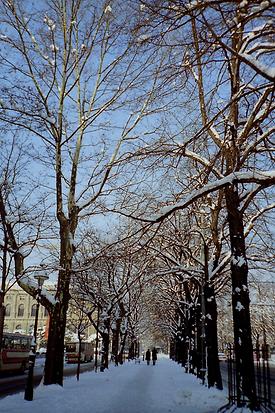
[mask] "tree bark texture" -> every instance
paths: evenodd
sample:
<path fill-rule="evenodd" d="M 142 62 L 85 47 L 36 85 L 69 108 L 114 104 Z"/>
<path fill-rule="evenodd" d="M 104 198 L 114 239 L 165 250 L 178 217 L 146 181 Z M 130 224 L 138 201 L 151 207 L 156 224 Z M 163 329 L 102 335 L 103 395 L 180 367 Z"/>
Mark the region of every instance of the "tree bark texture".
<path fill-rule="evenodd" d="M 116 328 L 114 329 L 112 329 L 112 355 L 114 359 L 116 365 L 118 365 L 118 361 L 119 343 L 119 334 L 121 322 L 120 320 L 116 320 Z"/>
<path fill-rule="evenodd" d="M 217 307 L 215 295 L 214 288 L 207 283 L 204 285 L 205 306 L 206 313 L 205 326 L 207 354 L 207 365 L 208 383 L 208 387 L 216 387 L 221 390 L 223 389 L 220 367 L 218 356 L 218 344 L 217 321 Z"/>
<path fill-rule="evenodd" d="M 232 257 L 231 264 L 232 292 L 232 307 L 234 326 L 234 343 L 236 362 L 236 379 L 238 404 L 241 405 L 241 395 L 246 396 L 250 402 L 252 407 L 256 407 L 256 396 L 255 377 L 253 355 L 253 351 L 249 305 L 250 301 L 249 296 L 247 279 L 248 275 L 248 268 L 246 256 L 244 231 L 243 224 L 243 218 L 239 208 L 240 202 L 237 187 L 231 186 L 225 190 L 231 246 Z"/>
<path fill-rule="evenodd" d="M 123 356 L 126 343 L 127 336 L 127 332 L 123 334 L 121 333 L 120 343 L 120 348 L 119 352 L 118 357 L 119 364 L 123 365 Z"/>
<path fill-rule="evenodd" d="M 49 331 L 47 347 L 47 353 L 45 365 L 44 383 L 45 385 L 56 384 L 63 385 L 63 376 L 64 354 L 64 339 L 66 323 L 66 308 L 63 303 L 57 303 L 54 307 L 53 311 L 50 314 Z"/>
<path fill-rule="evenodd" d="M 4 294 L 2 291 L 0 294 L 0 352 L 2 348 L 3 334 L 4 327 L 5 313 L 4 298 Z"/>
<path fill-rule="evenodd" d="M 102 342 L 101 357 L 100 371 L 104 371 L 108 366 L 109 347 L 110 338 L 109 333 L 110 332 L 102 333 L 101 334 L 102 338 Z"/>

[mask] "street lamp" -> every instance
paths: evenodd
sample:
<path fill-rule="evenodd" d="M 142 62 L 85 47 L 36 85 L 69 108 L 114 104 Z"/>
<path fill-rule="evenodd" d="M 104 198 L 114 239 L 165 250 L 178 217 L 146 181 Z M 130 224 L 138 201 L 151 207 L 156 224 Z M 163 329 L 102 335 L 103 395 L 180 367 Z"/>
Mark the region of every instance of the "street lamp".
<path fill-rule="evenodd" d="M 35 363 L 36 353 L 36 346 L 37 334 L 38 320 L 40 301 L 41 293 L 43 284 L 47 279 L 48 281 L 49 276 L 44 274 L 38 274 L 33 277 L 38 281 L 37 298 L 36 296 L 37 302 L 36 306 L 35 319 L 33 335 L 30 352 L 29 355 L 29 367 L 27 381 L 25 391 L 24 399 L 30 401 L 34 400 L 33 399 L 33 376 Z"/>

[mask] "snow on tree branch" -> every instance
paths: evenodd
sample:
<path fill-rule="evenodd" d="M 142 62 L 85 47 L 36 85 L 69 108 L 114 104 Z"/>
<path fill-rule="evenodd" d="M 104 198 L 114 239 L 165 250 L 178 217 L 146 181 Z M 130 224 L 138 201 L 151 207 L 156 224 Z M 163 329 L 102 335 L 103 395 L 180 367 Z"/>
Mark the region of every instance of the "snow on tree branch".
<path fill-rule="evenodd" d="M 224 187 L 231 184 L 236 183 L 256 183 L 260 184 L 264 186 L 269 186 L 275 183 L 275 170 L 271 171 L 255 172 L 235 172 L 215 182 L 210 183 L 199 189 L 192 192 L 191 194 L 181 201 L 174 204 L 170 206 L 167 206 L 161 209 L 158 215 L 153 216 L 146 218 L 135 218 L 147 222 L 156 223 L 162 221 L 176 211 L 185 208 L 194 202 L 198 199 L 208 194 Z"/>

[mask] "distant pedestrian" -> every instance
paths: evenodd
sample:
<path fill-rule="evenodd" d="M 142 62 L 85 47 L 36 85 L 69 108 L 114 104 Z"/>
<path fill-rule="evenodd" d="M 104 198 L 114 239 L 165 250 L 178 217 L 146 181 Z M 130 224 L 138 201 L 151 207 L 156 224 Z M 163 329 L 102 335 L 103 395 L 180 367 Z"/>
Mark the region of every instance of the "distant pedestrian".
<path fill-rule="evenodd" d="M 147 365 L 151 364 L 150 363 L 151 357 L 151 353 L 149 348 L 146 352 L 145 356 L 146 362 L 147 360 Z"/>
<path fill-rule="evenodd" d="M 152 357 L 153 365 L 157 364 L 156 363 L 157 357 L 157 351 L 155 347 L 154 347 L 152 351 Z"/>

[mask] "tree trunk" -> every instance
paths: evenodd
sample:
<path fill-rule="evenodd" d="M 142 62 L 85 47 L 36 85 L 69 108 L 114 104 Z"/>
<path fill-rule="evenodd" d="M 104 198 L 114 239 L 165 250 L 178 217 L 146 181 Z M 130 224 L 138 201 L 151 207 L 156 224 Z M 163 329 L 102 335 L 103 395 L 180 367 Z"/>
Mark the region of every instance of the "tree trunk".
<path fill-rule="evenodd" d="M 4 326 L 5 314 L 4 297 L 4 292 L 0 292 L 0 352 L 2 348 L 3 334 Z"/>
<path fill-rule="evenodd" d="M 108 364 L 109 348 L 109 342 L 110 338 L 109 336 L 109 332 L 103 333 L 101 333 L 102 339 L 102 343 L 101 358 L 100 371 L 102 372 L 106 369 L 104 368 L 108 368 Z"/>
<path fill-rule="evenodd" d="M 73 255 L 72 240 L 72 235 L 70 227 L 70 221 L 66 219 L 64 215 L 60 212 L 59 216 L 60 230 L 60 268 L 58 282 L 56 297 L 57 302 L 53 307 L 50 317 L 48 342 L 47 347 L 47 353 L 45 365 L 44 385 L 56 384 L 63 385 L 64 344 L 64 339 L 65 335 L 67 311 L 70 297 L 69 289 L 70 285 L 72 259 Z"/>
<path fill-rule="evenodd" d="M 207 358 L 208 387 L 216 387 L 221 390 L 223 389 L 220 367 L 218 356 L 218 345 L 217 322 L 217 307 L 215 295 L 214 288 L 207 283 L 206 282 L 204 289 L 206 320 L 205 318 L 206 323 L 205 328 L 206 326 L 206 336 Z"/>
<path fill-rule="evenodd" d="M 196 335 L 196 339 L 194 349 L 193 355 L 194 359 L 194 365 L 196 368 L 196 374 L 198 378 L 204 379 L 205 373 L 202 369 L 206 368 L 205 367 L 205 336 L 204 327 L 205 321 L 204 316 L 202 310 L 202 296 L 200 290 L 200 294 L 197 299 L 197 304 L 195 314 Z"/>
<path fill-rule="evenodd" d="M 121 365 L 123 364 L 123 355 L 126 342 L 127 337 L 127 333 L 128 332 L 124 333 L 121 340 L 119 341 L 121 341 L 121 345 L 118 356 L 118 360 Z"/>
<path fill-rule="evenodd" d="M 82 342 L 79 336 L 79 341 L 78 345 L 79 343 L 78 354 L 77 370 L 77 381 L 79 381 L 80 372 L 81 356 L 81 346 Z"/>
<path fill-rule="evenodd" d="M 0 295 L 0 350 L 1 352 L 3 338 L 3 334 L 5 318 L 5 309 L 4 302 L 6 285 L 7 271 L 7 251 L 8 239 L 6 235 L 4 237 L 4 247 L 2 261 L 2 277 Z"/>
<path fill-rule="evenodd" d="M 134 359 L 135 349 L 135 345 L 134 338 L 132 337 L 130 339 L 131 341 L 130 342 L 128 354 L 128 360 L 133 359 Z"/>
<path fill-rule="evenodd" d="M 70 271 L 62 272 L 68 274 L 59 278 L 60 282 L 58 289 L 59 293 L 59 297 L 57 296 L 58 301 L 55 305 L 50 317 L 49 330 L 49 335 L 47 349 L 47 354 L 45 366 L 45 373 L 44 384 L 56 384 L 63 385 L 63 375 L 64 353 L 64 340 L 65 334 L 67 313 L 69 300 L 69 291 Z"/>
<path fill-rule="evenodd" d="M 99 346 L 99 331 L 100 315 L 100 311 L 98 306 L 97 315 L 96 332 L 96 343 L 95 360 L 95 370 L 97 373 L 98 364 Z"/>
<path fill-rule="evenodd" d="M 253 351 L 249 305 L 250 302 L 247 282 L 248 270 L 245 247 L 245 241 L 243 225 L 243 218 L 239 208 L 239 195 L 236 187 L 230 186 L 225 191 L 231 246 L 232 257 L 231 264 L 232 292 L 232 307 L 234 327 L 234 342 L 236 361 L 236 371 L 237 403 L 241 406 L 241 398 L 242 394 L 246 396 L 251 404 L 251 408 L 257 407 L 256 397 L 255 378 L 253 355 Z"/>
<path fill-rule="evenodd" d="M 64 341 L 66 325 L 66 318 L 69 300 L 69 277 L 64 277 L 63 283 L 64 287 L 59 289 L 60 293 L 59 300 L 55 305 L 50 315 L 49 330 L 47 349 L 47 353 L 45 365 L 44 385 L 55 384 L 63 385 L 63 375 L 64 353 Z"/>
<path fill-rule="evenodd" d="M 170 339 L 170 348 L 169 355 L 170 359 L 174 360 L 175 362 L 176 358 L 176 342 L 174 337 Z"/>
<path fill-rule="evenodd" d="M 63 303 L 57 303 L 54 307 L 53 311 L 50 314 L 49 330 L 47 348 L 47 352 L 45 366 L 44 383 L 45 385 L 56 384 L 63 385 L 63 375 L 64 353 L 64 339 L 66 323 L 66 311 Z"/>
<path fill-rule="evenodd" d="M 103 372 L 105 368 L 108 368 L 108 364 L 110 339 L 110 314 L 106 314 L 106 315 L 103 320 L 103 331 L 101 332 L 102 342 L 101 356 L 100 371 Z"/>
<path fill-rule="evenodd" d="M 112 356 L 114 360 L 116 366 L 118 365 L 118 361 L 119 343 L 119 335 L 120 327 L 121 323 L 120 320 L 116 320 L 116 328 L 114 329 L 112 329 Z"/>

